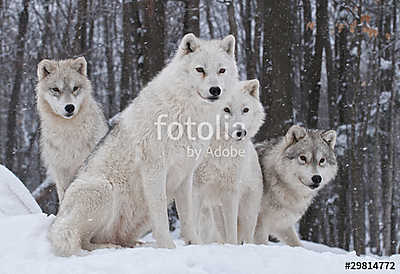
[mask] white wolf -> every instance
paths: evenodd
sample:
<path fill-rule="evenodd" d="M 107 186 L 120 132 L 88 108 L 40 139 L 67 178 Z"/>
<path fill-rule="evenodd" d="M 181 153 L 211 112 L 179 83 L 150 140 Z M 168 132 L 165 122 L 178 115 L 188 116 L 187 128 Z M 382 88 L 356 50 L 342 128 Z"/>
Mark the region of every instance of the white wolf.
<path fill-rule="evenodd" d="M 173 59 L 140 93 L 138 97 L 122 112 L 118 122 L 105 138 L 101 146 L 93 153 L 84 169 L 79 172 L 77 178 L 67 190 L 57 218 L 50 229 L 49 236 L 57 254 L 66 256 L 78 253 L 81 248 L 89 250 L 114 244 L 125 246 L 130 246 L 150 228 L 156 240 L 157 247 L 175 248 L 175 244 L 170 236 L 167 212 L 167 204 L 174 198 L 181 221 L 183 238 L 188 242 L 199 243 L 193 224 L 192 201 L 192 178 L 199 161 L 187 155 L 187 148 L 203 149 L 208 146 L 211 138 L 198 138 L 192 136 L 193 124 L 199 125 L 215 124 L 215 112 L 219 109 L 220 97 L 237 81 L 238 75 L 234 56 L 235 40 L 233 36 L 228 36 L 222 40 L 204 41 L 197 38 L 192 34 L 187 34 L 183 38 Z"/>
<path fill-rule="evenodd" d="M 193 194 L 194 200 L 195 218 L 198 222 L 197 226 L 203 242 L 221 242 L 237 244 L 239 236 L 239 242 L 252 242 L 262 195 L 262 175 L 256 152 L 250 139 L 256 134 L 263 122 L 264 116 L 264 111 L 259 99 L 259 80 L 240 81 L 231 96 L 233 98 L 221 107 L 221 115 L 222 133 L 214 138 L 209 147 L 206 155 L 195 173 Z M 222 135 L 227 130 L 229 139 Z"/>
<path fill-rule="evenodd" d="M 103 112 L 92 96 L 92 89 L 90 81 L 87 77 L 87 64 L 84 57 L 78 57 L 80 58 L 57 61 L 44 59 L 38 64 L 37 75 L 38 73 L 37 96 L 37 107 L 41 123 L 41 147 L 43 160 L 50 175 L 55 181 L 60 204 L 63 199 L 64 194 L 67 188 L 72 181 L 78 170 L 95 146 L 98 141 L 104 136 L 108 129 Z"/>
<path fill-rule="evenodd" d="M 288 131 L 285 137 L 255 145 L 256 147 L 263 173 L 264 187 L 264 192 L 256 229 L 255 238 L 256 243 L 263 244 L 268 243 L 268 236 L 272 234 L 291 246 L 301 246 L 301 243 L 295 231 L 294 225 L 303 215 L 319 190 L 335 177 L 337 172 L 337 164 L 334 149 L 336 141 L 336 132 L 332 130 L 327 131 L 321 130 L 310 130 L 294 125 Z"/>

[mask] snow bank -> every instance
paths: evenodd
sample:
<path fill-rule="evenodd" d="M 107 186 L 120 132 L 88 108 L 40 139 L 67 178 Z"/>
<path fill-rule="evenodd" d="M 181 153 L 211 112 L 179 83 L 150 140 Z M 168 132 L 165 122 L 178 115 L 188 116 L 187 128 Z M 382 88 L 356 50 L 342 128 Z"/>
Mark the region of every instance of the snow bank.
<path fill-rule="evenodd" d="M 32 196 L 29 191 L 19 179 L 9 170 L 4 166 L 0 164 L 0 217 L 4 216 L 21 215 L 23 214 L 40 213 L 42 212 L 39 206 L 36 202 Z"/>
<path fill-rule="evenodd" d="M 242 246 L 224 245 L 183 246 L 181 240 L 176 241 L 179 246 L 173 250 L 145 247 L 130 249 L 104 249 L 91 252 L 85 252 L 83 256 L 75 256 L 68 258 L 57 257 L 52 254 L 51 248 L 46 236 L 48 228 L 55 216 L 48 217 L 43 214 L 6 217 L 0 219 L 0 274 L 11 273 L 15 274 L 24 273 L 34 274 L 49 273 L 67 274 L 92 273 L 110 273 L 114 274 L 127 273 L 230 273 L 269 273 L 273 274 L 284 273 L 308 274 L 313 273 L 336 274 L 353 272 L 343 268 L 346 261 L 367 261 L 388 260 L 396 262 L 396 269 L 400 267 L 400 255 L 388 258 L 358 257 L 353 253 L 347 253 L 339 249 L 333 249 L 316 244 L 306 243 L 305 246 L 314 250 L 273 245 L 268 246 L 260 245 L 246 245 Z M 369 270 L 368 273 L 386 273 L 382 270 Z"/>

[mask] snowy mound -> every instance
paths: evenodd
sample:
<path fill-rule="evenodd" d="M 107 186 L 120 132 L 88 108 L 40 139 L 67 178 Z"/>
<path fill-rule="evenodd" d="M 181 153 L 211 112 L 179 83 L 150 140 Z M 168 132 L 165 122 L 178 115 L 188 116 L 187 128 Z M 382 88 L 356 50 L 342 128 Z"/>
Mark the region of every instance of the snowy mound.
<path fill-rule="evenodd" d="M 55 216 L 48 217 L 43 214 L 28 215 L 0 218 L 0 273 L 30 273 L 56 273 L 60 274 L 67 273 L 108 273 L 112 274 L 127 273 L 267 273 L 275 274 L 282 273 L 308 274 L 313 273 L 323 274 L 338 273 L 350 273 L 343 268 L 346 261 L 392 261 L 396 262 L 396 268 L 400 267 L 400 255 L 388 258 L 358 257 L 353 253 L 347 253 L 342 250 L 325 247 L 321 245 L 306 243 L 306 247 L 315 249 L 294 248 L 283 246 L 246 245 L 242 246 L 224 245 L 183 246 L 181 241 L 177 240 L 178 247 L 172 250 L 164 249 L 157 249 L 149 247 L 116 249 L 104 249 L 86 253 L 82 256 L 75 256 L 67 258 L 54 256 L 47 238 L 47 230 Z M 385 273 L 385 270 L 368 270 L 368 273 Z"/>
<path fill-rule="evenodd" d="M 7 216 L 28 214 L 35 213 L 40 213 L 42 212 L 39 206 L 36 202 L 33 197 L 28 190 L 20 180 L 9 170 L 4 166 L 0 164 L 0 216 Z"/>

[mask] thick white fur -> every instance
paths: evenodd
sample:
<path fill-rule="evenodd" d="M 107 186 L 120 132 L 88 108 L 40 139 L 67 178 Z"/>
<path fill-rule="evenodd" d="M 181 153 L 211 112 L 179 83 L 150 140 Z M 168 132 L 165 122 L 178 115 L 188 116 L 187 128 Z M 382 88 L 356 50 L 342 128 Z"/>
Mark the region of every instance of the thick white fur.
<path fill-rule="evenodd" d="M 263 173 L 264 187 L 264 192 L 257 224 L 255 236 L 255 242 L 258 244 L 266 244 L 271 234 L 291 246 L 301 246 L 301 243 L 296 233 L 294 225 L 303 215 L 320 189 L 321 189 L 336 176 L 337 169 L 336 160 L 333 150 L 335 145 L 336 133 L 332 130 L 326 132 L 322 131 L 311 131 L 295 125 L 291 127 L 285 137 L 278 140 L 258 144 L 256 146 Z M 320 186 L 314 190 L 309 187 L 312 183 L 311 179 L 313 175 L 319 175 L 323 178 Z M 300 163 L 300 156 L 305 156 L 309 159 L 307 163 Z M 291 160 L 286 157 L 287 153 L 296 155 L 300 155 Z M 323 164 L 318 164 L 321 158 L 326 159 Z M 293 151 L 288 152 L 289 148 Z"/>
<path fill-rule="evenodd" d="M 49 237 L 57 254 L 65 256 L 79 253 L 81 248 L 91 250 L 95 248 L 116 245 L 131 246 L 151 228 L 158 247 L 174 248 L 175 244 L 169 234 L 167 203 L 175 199 L 181 221 L 183 237 L 188 242 L 195 243 L 199 242 L 193 226 L 192 199 L 192 175 L 199 162 L 196 158 L 187 156 L 188 147 L 205 150 L 210 140 L 190 139 L 185 126 L 183 136 L 176 141 L 167 136 L 167 127 L 174 122 L 184 125 L 189 117 L 196 123 L 205 122 L 215 123 L 215 112 L 220 109 L 220 100 L 211 102 L 207 99 L 210 87 L 218 86 L 223 90 L 222 97 L 237 80 L 238 75 L 234 57 L 234 37 L 229 36 L 222 40 L 204 41 L 197 38 L 191 33 L 184 37 L 174 58 L 140 93 L 138 97 L 122 112 L 118 122 L 110 132 L 68 189 L 58 215 L 49 232 Z M 161 129 L 161 136 L 158 136 L 156 123 L 160 115 L 168 115 L 161 121 L 166 123 Z M 204 68 L 205 73 L 197 72 L 198 67 Z M 226 69 L 225 73 L 219 73 L 221 67 Z M 173 126 L 174 133 L 179 126 Z"/>
<path fill-rule="evenodd" d="M 256 152 L 250 139 L 256 134 L 263 122 L 264 116 L 264 111 L 259 99 L 259 84 L 257 80 L 251 80 L 238 83 L 228 103 L 223 105 L 219 113 L 221 117 L 221 136 L 215 136 L 203 161 L 195 172 L 193 193 L 194 197 L 195 218 L 198 222 L 197 226 L 203 243 L 218 242 L 235 244 L 239 242 L 252 242 L 262 195 L 262 175 Z M 230 154 L 226 156 L 216 156 L 218 150 L 234 151 L 242 153 L 241 156 Z M 246 130 L 247 135 L 243 138 L 238 138 L 235 134 L 238 130 Z M 242 112 L 246 107 L 249 112 Z M 224 132 L 228 132 L 226 139 Z M 223 111 L 229 109 L 229 113 Z"/>
<path fill-rule="evenodd" d="M 46 167 L 50 175 L 55 181 L 60 203 L 63 199 L 64 193 L 72 181 L 78 170 L 95 146 L 98 141 L 104 136 L 108 129 L 102 110 L 93 98 L 91 84 L 86 75 L 86 62 L 83 56 L 78 58 L 60 61 L 48 60 L 42 60 L 38 66 L 37 102 L 37 107 L 41 122 L 41 153 Z M 75 107 L 74 115 L 70 117 L 65 116 L 66 113 L 64 108 L 68 104 L 73 104 Z M 58 96 L 54 96 L 53 88 L 58 88 L 61 92 Z M 73 87 L 79 87 L 79 89 L 73 92 Z"/>

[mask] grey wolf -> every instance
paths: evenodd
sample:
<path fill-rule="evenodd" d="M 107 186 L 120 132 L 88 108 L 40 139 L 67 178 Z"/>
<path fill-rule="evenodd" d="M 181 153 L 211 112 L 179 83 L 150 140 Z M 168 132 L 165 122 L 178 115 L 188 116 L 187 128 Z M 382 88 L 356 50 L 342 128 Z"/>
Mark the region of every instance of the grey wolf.
<path fill-rule="evenodd" d="M 84 57 L 59 61 L 45 59 L 40 62 L 37 69 L 38 79 L 38 83 L 36 88 L 37 96 L 37 108 L 41 123 L 41 154 L 49 174 L 55 181 L 60 204 L 66 190 L 72 181 L 78 170 L 95 146 L 98 141 L 104 136 L 108 129 L 101 107 L 97 104 L 92 95 L 92 87 L 90 81 L 87 77 L 87 64 Z"/>
<path fill-rule="evenodd" d="M 256 152 L 250 139 L 257 133 L 263 122 L 264 111 L 259 99 L 259 80 L 250 80 L 238 83 L 231 95 L 231 99 L 221 107 L 220 113 L 226 120 L 221 121 L 221 130 L 228 133 L 228 138 L 223 138 L 222 134 L 213 140 L 210 145 L 207 153 L 202 162 L 195 172 L 193 196 L 194 194 L 194 206 L 196 214 L 197 226 L 203 242 L 218 242 L 235 244 L 239 242 L 252 242 L 262 195 L 262 175 Z M 236 151 L 235 155 L 217 155 L 213 153 L 219 149 L 226 150 L 231 154 Z"/>
<path fill-rule="evenodd" d="M 85 168 L 81 170 L 66 192 L 60 211 L 49 231 L 49 238 L 57 254 L 65 256 L 79 253 L 80 249 L 92 250 L 96 248 L 116 246 L 131 246 L 151 228 L 157 247 L 174 248 L 175 244 L 169 232 L 167 205 L 170 201 L 175 200 L 182 227 L 181 233 L 187 243 L 198 243 L 199 239 L 193 226 L 192 199 L 192 176 L 199 162 L 185 154 L 188 146 L 199 149 L 207 146 L 210 141 L 190 136 L 191 124 L 185 123 L 190 119 L 197 125 L 207 122 L 213 125 L 220 100 L 230 88 L 231 84 L 236 82 L 238 77 L 234 54 L 235 40 L 232 35 L 220 40 L 205 41 L 187 33 L 183 38 L 173 59 L 140 93 L 121 114 L 116 124 L 89 159 Z"/>
<path fill-rule="evenodd" d="M 303 215 L 318 192 L 336 176 L 337 170 L 337 163 L 334 149 L 336 141 L 336 132 L 332 130 L 309 130 L 294 124 L 284 137 L 257 144 L 256 147 L 263 174 L 264 191 L 255 234 L 255 241 L 259 244 L 267 244 L 269 235 L 274 236 L 291 246 L 301 246 L 301 243 L 295 231 L 294 225 Z"/>

